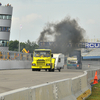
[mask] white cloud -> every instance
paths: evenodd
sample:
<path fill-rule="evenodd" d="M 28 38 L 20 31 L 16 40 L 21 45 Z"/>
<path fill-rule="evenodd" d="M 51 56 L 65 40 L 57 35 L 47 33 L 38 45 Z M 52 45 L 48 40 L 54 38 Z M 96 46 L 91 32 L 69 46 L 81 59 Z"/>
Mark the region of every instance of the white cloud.
<path fill-rule="evenodd" d="M 18 24 L 19 22 L 19 17 L 16 17 L 12 16 L 12 24 Z"/>
<path fill-rule="evenodd" d="M 41 16 L 33 13 L 31 14 L 21 18 L 23 24 L 24 23 L 29 23 L 41 18 Z"/>
<path fill-rule="evenodd" d="M 19 41 L 24 41 L 31 38 L 32 37 L 32 33 L 34 35 L 33 33 L 37 31 L 35 31 L 38 27 L 39 29 L 39 25 L 37 28 L 37 23 L 38 23 L 42 20 L 41 17 L 42 19 L 41 15 L 35 14 L 36 13 L 32 13 L 30 14 L 25 16 L 17 17 L 13 16 L 12 18 L 11 33 L 10 39 L 13 40 L 11 39 L 18 40 L 19 39 L 20 27 L 20 25 L 22 25 L 21 36 L 21 40 Z M 23 35 L 24 38 L 22 38 Z"/>
<path fill-rule="evenodd" d="M 29 27 L 27 26 L 33 24 L 35 20 L 41 19 L 41 16 L 33 13 L 31 14 L 24 17 L 18 18 L 20 17 L 14 17 L 13 15 L 12 20 L 12 26 L 14 29 L 18 29 L 20 26 L 21 23 L 23 27 L 23 25 Z"/>
<path fill-rule="evenodd" d="M 43 29 L 45 25 L 45 23 L 49 21 L 50 23 L 51 21 L 55 22 L 55 21 L 63 19 L 67 14 L 71 16 L 73 18 L 79 18 L 80 20 L 77 19 L 81 26 L 82 27 L 85 29 L 90 36 L 91 38 L 91 34 L 99 34 L 100 28 L 99 29 L 100 23 L 100 14 L 98 13 L 100 8 L 100 0 L 94 0 L 91 2 L 90 0 L 86 1 L 88 0 L 8 0 L 1 0 L 0 2 L 4 5 L 8 3 L 10 3 L 13 7 L 13 15 L 11 29 L 11 36 L 10 34 L 11 39 L 18 39 L 20 24 L 22 24 L 23 29 L 22 27 L 21 35 L 24 37 L 20 39 L 22 40 L 20 41 L 26 41 L 27 39 L 27 38 L 31 40 L 32 41 L 38 38 L 38 37 L 40 33 Z"/>
<path fill-rule="evenodd" d="M 95 22 L 96 21 L 92 19 L 88 19 L 90 20 L 87 20 L 87 24 L 94 24 Z"/>
<path fill-rule="evenodd" d="M 12 23 L 18 23 L 22 22 L 25 23 L 29 23 L 34 21 L 38 19 L 41 19 L 41 15 L 38 15 L 33 13 L 24 17 L 18 18 L 20 17 L 14 17 L 13 15 L 12 19 Z"/>

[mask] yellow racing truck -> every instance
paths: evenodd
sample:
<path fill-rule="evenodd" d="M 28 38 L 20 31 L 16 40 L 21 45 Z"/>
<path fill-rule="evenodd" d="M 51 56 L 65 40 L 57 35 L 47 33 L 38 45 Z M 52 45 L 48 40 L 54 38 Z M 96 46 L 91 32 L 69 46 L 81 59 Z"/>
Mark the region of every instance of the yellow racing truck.
<path fill-rule="evenodd" d="M 33 60 L 31 66 L 32 64 L 31 69 L 32 67 L 32 71 L 39 71 L 43 69 L 46 71 L 48 70 L 50 73 L 51 71 L 54 72 L 55 68 L 55 58 L 53 58 L 53 54 L 51 53 L 51 49 L 35 49 L 33 53 Z"/>

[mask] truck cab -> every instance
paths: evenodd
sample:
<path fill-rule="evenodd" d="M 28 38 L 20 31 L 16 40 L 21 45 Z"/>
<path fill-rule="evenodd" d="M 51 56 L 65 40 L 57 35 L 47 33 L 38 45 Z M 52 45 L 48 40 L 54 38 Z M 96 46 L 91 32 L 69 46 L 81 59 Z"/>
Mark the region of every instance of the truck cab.
<path fill-rule="evenodd" d="M 31 69 L 32 67 L 32 71 L 39 71 L 43 69 L 47 71 L 47 70 L 50 71 L 54 71 L 54 66 L 55 68 L 54 64 L 55 66 L 54 62 L 55 64 L 55 59 L 51 57 L 53 57 L 53 56 L 51 52 L 51 49 L 35 49 L 35 50 L 33 54 L 33 59 Z"/>
<path fill-rule="evenodd" d="M 82 60 L 81 55 L 81 51 L 79 50 L 74 50 L 74 51 L 70 53 L 68 58 L 67 59 L 67 69 L 74 69 L 72 68 L 77 69 L 82 69 L 82 63 L 81 58 Z"/>

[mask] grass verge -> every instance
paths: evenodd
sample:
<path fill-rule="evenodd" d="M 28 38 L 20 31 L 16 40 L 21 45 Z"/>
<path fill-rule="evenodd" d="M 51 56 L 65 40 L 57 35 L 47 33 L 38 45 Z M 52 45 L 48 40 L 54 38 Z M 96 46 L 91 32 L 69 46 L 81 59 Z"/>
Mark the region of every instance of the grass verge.
<path fill-rule="evenodd" d="M 99 84 L 95 84 L 92 88 L 92 94 L 85 100 L 100 100 L 100 82 L 97 83 Z"/>

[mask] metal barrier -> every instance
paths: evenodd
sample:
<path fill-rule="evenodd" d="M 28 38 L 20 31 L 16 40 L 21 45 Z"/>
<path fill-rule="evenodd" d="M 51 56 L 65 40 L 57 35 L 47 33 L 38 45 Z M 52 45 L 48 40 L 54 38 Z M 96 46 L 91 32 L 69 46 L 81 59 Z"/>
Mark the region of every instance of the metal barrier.
<path fill-rule="evenodd" d="M 32 60 L 31 53 L 23 53 L 12 51 L 0 51 L 0 60 L 26 60 L 31 61 Z"/>

